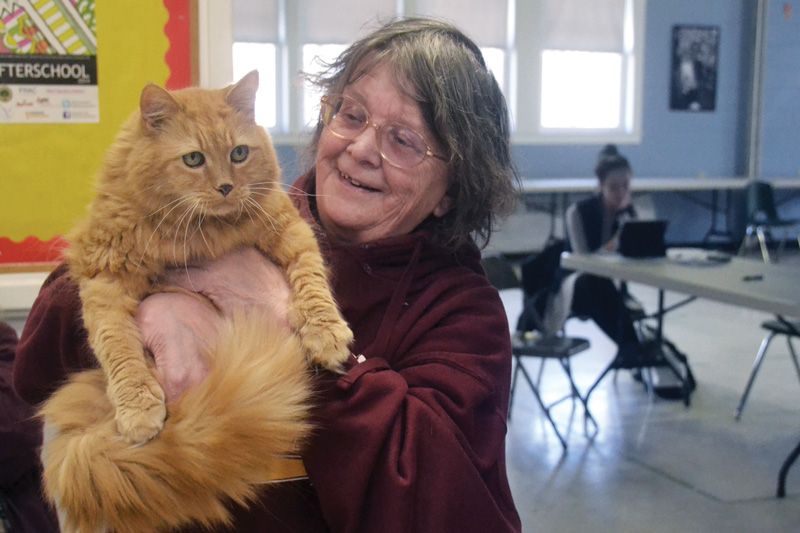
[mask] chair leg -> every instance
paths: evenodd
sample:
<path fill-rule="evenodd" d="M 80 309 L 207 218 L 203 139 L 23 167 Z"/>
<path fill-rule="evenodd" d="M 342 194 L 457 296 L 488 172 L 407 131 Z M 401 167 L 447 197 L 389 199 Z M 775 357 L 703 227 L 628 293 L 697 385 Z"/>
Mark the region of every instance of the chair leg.
<path fill-rule="evenodd" d="M 539 367 L 537 374 L 536 381 L 537 388 L 541 385 L 541 381 L 546 360 L 545 358 L 542 358 Z"/>
<path fill-rule="evenodd" d="M 549 407 L 545 405 L 540 395 L 538 390 L 530 376 L 520 360 L 518 360 L 518 367 L 522 373 L 523 377 L 529 385 L 537 401 L 553 429 L 562 446 L 563 450 L 566 452 L 567 448 L 567 444 L 551 415 Z"/>
<path fill-rule="evenodd" d="M 573 398 L 577 398 L 583 406 L 584 412 L 584 432 L 589 438 L 593 438 L 599 431 L 599 426 L 591 413 L 585 398 L 581 395 L 576 386 L 572 375 L 570 362 L 568 358 L 560 359 L 559 360 L 567 376 Z M 590 420 L 594 429 L 590 436 L 588 429 L 588 423 Z"/>
<path fill-rule="evenodd" d="M 790 337 L 787 335 L 787 344 L 789 348 L 790 354 L 796 370 L 799 380 L 800 378 L 800 365 Z"/>
<path fill-rule="evenodd" d="M 779 476 L 777 492 L 777 498 L 785 498 L 785 490 L 786 478 L 792 465 L 800 454 L 800 442 L 789 455 L 784 462 L 779 472 Z"/>
<path fill-rule="evenodd" d="M 735 420 L 740 420 L 742 412 L 757 374 L 764 359 L 765 355 L 770 343 L 775 336 L 775 332 L 771 332 L 764 338 L 754 361 L 749 378 L 742 396 L 735 412 Z"/>
<path fill-rule="evenodd" d="M 763 226 L 757 226 L 756 230 L 761 251 L 762 255 L 762 258 L 765 263 L 770 263 L 771 261 L 766 240 L 766 237 Z"/>
<path fill-rule="evenodd" d="M 603 371 L 600 375 L 590 387 L 584 397 L 587 404 L 588 404 L 591 395 L 594 390 L 601 382 L 609 372 L 616 369 L 617 359 L 615 358 Z"/>
<path fill-rule="evenodd" d="M 751 245 L 753 227 L 748 225 L 745 230 L 745 234 L 740 245 L 737 255 L 741 256 L 745 256 L 749 249 Z M 798 235 L 798 241 L 800 244 L 800 235 Z"/>
<path fill-rule="evenodd" d="M 520 370 L 521 360 L 519 356 L 514 355 L 513 357 L 516 362 L 512 378 L 509 396 L 509 406 L 507 416 L 507 420 L 511 421 L 513 403 L 515 388 L 519 371 Z"/>

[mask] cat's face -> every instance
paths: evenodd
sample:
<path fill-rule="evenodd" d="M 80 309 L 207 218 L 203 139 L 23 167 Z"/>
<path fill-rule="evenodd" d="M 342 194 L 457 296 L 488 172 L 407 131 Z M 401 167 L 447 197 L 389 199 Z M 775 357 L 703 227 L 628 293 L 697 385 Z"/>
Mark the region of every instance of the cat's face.
<path fill-rule="evenodd" d="M 227 89 L 216 91 L 192 89 L 170 93 L 153 85 L 147 86 L 142 93 L 140 105 L 141 124 L 139 150 L 132 156 L 141 160 L 141 171 L 127 174 L 141 183 L 134 184 L 143 200 L 156 209 L 189 219 L 213 217 L 229 220 L 258 217 L 260 199 L 279 187 L 279 171 L 273 147 L 265 131 L 255 124 L 253 111 L 258 80 L 257 73 L 252 72 L 235 85 Z"/>

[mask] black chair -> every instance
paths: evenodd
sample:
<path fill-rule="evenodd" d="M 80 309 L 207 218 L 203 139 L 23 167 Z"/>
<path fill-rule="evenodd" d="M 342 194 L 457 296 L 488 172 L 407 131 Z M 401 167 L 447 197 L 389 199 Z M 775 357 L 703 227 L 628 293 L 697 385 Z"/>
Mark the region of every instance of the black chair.
<path fill-rule="evenodd" d="M 791 338 L 800 336 L 800 322 L 791 322 L 781 319 L 763 321 L 761 326 L 769 332 L 762 341 L 745 388 L 735 413 L 735 420 L 740 419 L 752 386 L 762 364 L 769 346 L 771 342 L 776 335 L 785 335 L 791 358 L 799 379 L 800 379 L 800 366 L 792 343 Z"/>
<path fill-rule="evenodd" d="M 508 417 L 511 418 L 514 397 L 519 373 L 523 376 L 565 451 L 568 444 L 551 415 L 551 409 L 565 400 L 579 401 L 584 408 L 584 432 L 591 438 L 597 433 L 598 426 L 588 407 L 585 397 L 578 390 L 573 378 L 570 363 L 571 357 L 589 348 L 590 344 L 587 339 L 567 336 L 561 330 L 556 334 L 544 335 L 541 329 L 519 329 L 523 323 L 530 321 L 541 326 L 542 322 L 542 315 L 537 309 L 542 301 L 548 298 L 548 290 L 542 289 L 532 296 L 524 296 L 523 312 L 518 323 L 518 330 L 512 337 L 512 354 L 515 363 L 512 378 Z M 543 400 L 539 388 L 543 367 L 548 358 L 557 360 L 564 371 L 569 384 L 570 393 L 557 400 L 547 403 Z M 505 258 L 497 256 L 483 258 L 483 266 L 491 283 L 499 290 L 522 288 L 522 284 L 513 267 Z M 533 379 L 522 360 L 528 356 L 542 359 L 537 380 Z M 592 426 L 591 434 L 589 428 L 590 422 Z"/>
<path fill-rule="evenodd" d="M 745 255 L 752 246 L 755 238 L 758 242 L 763 261 L 769 263 L 771 259 L 768 247 L 767 236 L 776 228 L 782 228 L 784 233 L 776 253 L 776 260 L 785 244 L 789 230 L 800 222 L 795 219 L 787 219 L 781 218 L 777 211 L 772 184 L 767 182 L 755 180 L 749 183 L 746 190 L 747 224 L 744 237 L 740 246 L 739 255 Z M 800 245 L 800 235 L 797 235 L 798 245 Z"/>

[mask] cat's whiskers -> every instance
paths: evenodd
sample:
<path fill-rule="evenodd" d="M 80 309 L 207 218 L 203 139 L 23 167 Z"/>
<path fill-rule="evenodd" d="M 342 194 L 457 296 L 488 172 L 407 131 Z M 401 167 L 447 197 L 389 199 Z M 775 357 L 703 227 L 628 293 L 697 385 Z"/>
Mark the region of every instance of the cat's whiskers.
<path fill-rule="evenodd" d="M 246 215 L 247 213 L 248 218 L 250 219 L 251 223 L 255 224 L 255 220 L 252 215 L 250 210 L 246 204 L 244 202 L 243 204 L 243 208 Z"/>
<path fill-rule="evenodd" d="M 255 209 L 255 213 L 262 222 L 265 222 L 272 226 L 273 232 L 277 232 L 273 217 L 257 202 L 251 198 L 247 198 L 246 202 Z"/>
<path fill-rule="evenodd" d="M 181 262 L 177 254 L 177 239 L 184 221 L 185 220 L 188 226 L 191 222 L 191 214 L 195 207 L 196 203 L 192 202 L 178 219 L 176 226 L 173 230 L 173 261 L 177 266 Z M 185 239 L 184 241 L 184 252 L 185 250 Z M 185 263 L 185 256 L 184 261 Z"/>
<path fill-rule="evenodd" d="M 309 196 L 308 192 L 293 186 L 287 186 L 288 190 L 284 190 L 282 186 L 273 182 L 263 181 L 265 182 L 255 182 L 249 185 L 249 190 L 254 193 L 257 191 L 266 191 L 268 194 L 261 193 L 262 197 L 274 192 L 283 192 L 290 196 L 296 196 L 300 197 Z"/>
<path fill-rule="evenodd" d="M 143 218 L 148 218 L 153 216 L 163 210 L 168 208 L 174 204 L 179 203 L 188 199 L 189 199 L 187 194 L 169 202 L 163 206 L 148 214 Z"/>
<path fill-rule="evenodd" d="M 186 274 L 186 278 L 188 279 L 190 284 L 193 291 L 197 292 L 194 287 L 188 270 L 188 258 L 187 243 L 189 238 L 192 238 L 188 234 L 189 227 L 193 219 L 194 213 L 199 207 L 202 203 L 196 199 L 191 208 L 191 209 L 187 218 L 186 227 L 184 231 L 183 256 L 184 260 L 184 269 Z M 193 232 L 192 236 L 195 234 Z"/>
<path fill-rule="evenodd" d="M 272 181 L 255 181 L 250 184 L 250 189 L 257 191 L 278 191 L 283 192 L 291 196 L 308 196 L 308 193 L 302 189 L 293 185 L 288 185 Z"/>
<path fill-rule="evenodd" d="M 315 193 L 309 193 L 305 191 L 299 192 L 287 192 L 283 191 L 290 197 L 294 196 L 299 197 L 312 197 L 316 198 L 323 197 L 327 197 L 328 195 L 321 194 Z M 259 188 L 252 188 L 250 193 L 254 195 L 267 196 L 275 192 L 277 189 Z M 267 191 L 265 192 L 259 192 L 261 191 Z"/>
<path fill-rule="evenodd" d="M 163 223 L 170 214 L 183 203 L 187 201 L 191 201 L 191 196 L 185 195 L 177 199 L 170 202 L 165 206 L 152 213 L 144 218 L 148 218 L 168 206 L 174 204 L 163 216 L 151 233 L 145 245 L 143 252 L 136 265 L 137 270 L 141 268 L 142 262 L 149 248 L 151 241 Z"/>
<path fill-rule="evenodd" d="M 202 226 L 206 216 L 205 210 L 203 210 L 200 217 L 198 219 L 197 227 L 203 240 L 210 255 L 213 255 L 213 251 L 210 245 L 207 240 L 203 231 Z"/>
<path fill-rule="evenodd" d="M 235 219 L 234 222 L 238 224 L 241 217 L 243 213 L 244 205 L 244 200 L 240 200 L 238 203 L 238 211 Z"/>

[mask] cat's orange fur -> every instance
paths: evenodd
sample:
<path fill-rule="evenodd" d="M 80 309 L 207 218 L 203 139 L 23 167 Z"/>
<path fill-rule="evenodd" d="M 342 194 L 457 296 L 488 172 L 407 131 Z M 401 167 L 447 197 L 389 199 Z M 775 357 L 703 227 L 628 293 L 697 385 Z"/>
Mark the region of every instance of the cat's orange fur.
<path fill-rule="evenodd" d="M 164 449 L 164 457 L 152 463 L 174 468 L 169 453 L 178 453 L 179 446 L 165 446 L 170 431 L 177 431 L 177 416 L 198 417 L 197 411 L 220 409 L 210 399 L 224 397 L 204 384 L 205 395 L 196 404 L 185 399 L 170 408 L 170 422 L 158 438 L 136 449 L 125 444 L 144 444 L 161 431 L 166 415 L 164 396 L 146 356 L 134 318 L 137 306 L 167 269 L 202 259 L 216 258 L 240 246 L 254 245 L 285 270 L 293 295 L 289 319 L 299 339 L 300 349 L 286 348 L 280 334 L 270 333 L 266 339 L 249 325 L 250 339 L 234 348 L 261 362 L 257 372 L 234 374 L 242 387 L 270 397 L 260 386 L 301 386 L 291 403 L 261 406 L 264 412 L 239 428 L 246 445 L 254 445 L 246 430 L 259 435 L 270 431 L 255 427 L 271 409 L 278 409 L 277 420 L 286 418 L 281 410 L 292 412 L 293 428 L 273 437 L 283 445 L 295 441 L 308 430 L 303 418 L 308 393 L 302 382 L 268 380 L 261 370 L 273 367 L 265 359 L 282 360 L 268 347 L 273 341 L 283 345 L 296 359 L 339 369 L 348 356 L 352 334 L 336 307 L 327 283 L 326 271 L 313 233 L 281 188 L 277 159 L 268 135 L 254 121 L 255 92 L 258 86 L 258 74 L 253 71 L 236 84 L 223 90 L 186 89 L 172 93 L 150 84 L 141 92 L 140 109 L 123 127 L 107 155 L 87 218 L 70 233 L 67 257 L 70 272 L 79 285 L 87 336 L 102 369 L 102 375 L 84 376 L 54 395 L 44 410 L 45 421 L 56 436 L 46 448 L 46 483 L 50 494 L 64 513 L 82 527 L 103 525 L 108 516 L 93 519 L 80 490 L 89 487 L 73 487 L 78 465 L 94 469 L 85 459 L 95 452 L 106 458 L 105 445 L 120 451 Z M 154 466 L 139 477 L 151 485 L 158 484 L 147 475 L 184 484 L 188 472 L 169 474 Z M 247 498 L 248 491 L 233 494 L 214 490 L 214 498 Z M 268 442 L 260 442 L 262 457 L 281 452 Z M 233 354 L 218 352 L 211 356 L 224 367 Z M 124 512 L 108 500 L 103 511 L 117 516 Z M 193 433 L 183 436 L 182 445 L 210 436 Z M 221 508 L 204 502 L 187 506 L 184 501 L 181 509 Z M 107 400 L 92 397 L 100 383 L 104 383 Z M 259 470 L 245 460 L 239 470 Z M 95 448 L 85 445 L 86 436 L 96 439 Z M 246 476 L 232 484 L 250 487 Z M 131 516 L 139 512 L 134 506 L 123 511 Z M 107 488 L 112 489 L 115 475 L 109 474 Z M 69 414 L 77 401 L 84 409 Z M 233 463 L 236 450 L 227 449 Z M 86 447 L 86 453 L 71 448 Z"/>
<path fill-rule="evenodd" d="M 172 530 L 191 523 L 212 527 L 230 522 L 229 502 L 247 505 L 256 499 L 259 490 L 271 490 L 268 484 L 285 463 L 284 454 L 299 449 L 311 430 L 308 420 L 311 389 L 309 375 L 297 338 L 278 331 L 255 316 L 238 316 L 221 329 L 219 341 L 211 352 L 225 361 L 213 365 L 209 377 L 169 405 L 169 418 L 158 436 L 142 446 L 129 445 L 119 436 L 114 419 L 114 409 L 104 392 L 106 381 L 102 369 L 77 373 L 49 399 L 41 411 L 45 424 L 45 440 L 42 451 L 45 491 L 58 512 L 61 532 L 96 532 L 135 533 Z"/>

